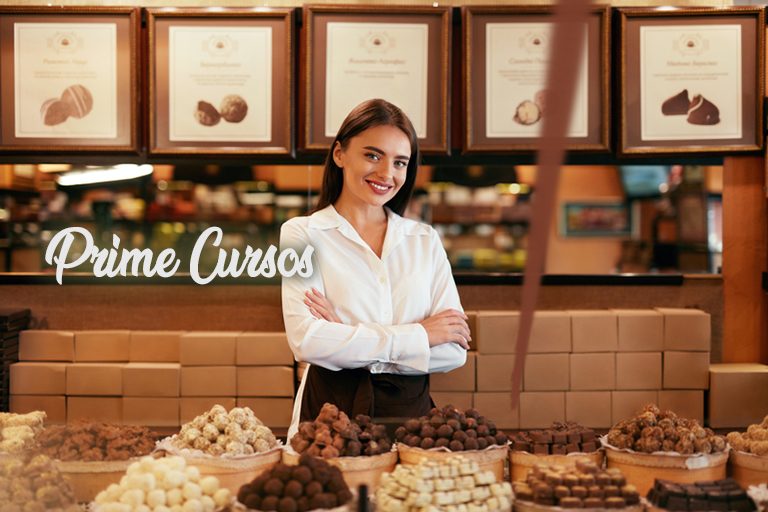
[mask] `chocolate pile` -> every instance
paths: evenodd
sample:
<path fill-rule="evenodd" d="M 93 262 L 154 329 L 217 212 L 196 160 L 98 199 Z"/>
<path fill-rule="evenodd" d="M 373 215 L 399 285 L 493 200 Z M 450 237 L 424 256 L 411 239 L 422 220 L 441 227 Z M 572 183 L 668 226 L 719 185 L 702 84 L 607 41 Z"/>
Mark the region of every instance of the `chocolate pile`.
<path fill-rule="evenodd" d="M 4 413 L 0 413 L 0 453 L 4 453 L 17 454 L 34 447 L 36 442 L 36 436 L 42 431 L 46 413 L 42 411 L 34 411 L 26 414 Z"/>
<path fill-rule="evenodd" d="M 559 506 L 565 508 L 607 508 L 618 509 L 638 504 L 640 499 L 637 489 L 632 485 L 627 485 L 625 478 L 617 468 L 610 468 L 603 471 L 594 462 L 578 460 L 575 467 L 536 465 L 529 473 L 525 482 L 514 482 L 513 487 L 516 499 L 523 501 L 531 501 L 542 506 Z"/>
<path fill-rule="evenodd" d="M 654 486 L 649 492 L 647 498 L 656 507 L 672 511 L 723 511 L 750 512 L 756 510 L 755 505 L 742 488 L 731 477 L 723 480 L 703 482 L 698 482 L 694 484 L 683 484 L 657 479 Z"/>
<path fill-rule="evenodd" d="M 318 416 L 314 422 L 303 422 L 299 424 L 298 431 L 291 439 L 290 444 L 297 453 L 326 458 L 333 458 L 341 456 L 371 456 L 389 452 L 392 446 L 387 434 L 385 426 L 372 423 L 370 417 L 365 415 L 357 415 L 355 421 L 351 421 L 348 416 L 334 405 L 325 403 Z"/>
<path fill-rule="evenodd" d="M 509 482 L 497 482 L 493 471 L 481 471 L 477 463 L 458 456 L 452 456 L 442 462 L 423 460 L 417 465 L 410 466 L 398 465 L 393 472 L 382 475 L 381 484 L 376 493 L 377 508 L 384 512 L 418 511 L 427 510 L 451 510 L 488 511 L 509 510 L 511 505 L 511 490 Z"/>
<path fill-rule="evenodd" d="M 750 453 L 762 456 L 768 456 L 768 416 L 766 416 L 760 424 L 754 424 L 749 426 L 746 433 L 734 432 L 729 433 L 726 438 L 728 442 L 734 450 Z"/>
<path fill-rule="evenodd" d="M 84 422 L 68 425 L 48 426 L 38 437 L 41 452 L 50 457 L 62 461 L 115 461 L 128 459 L 149 454 L 155 448 L 155 438 L 146 427 L 114 425 L 99 423 L 88 423 Z"/>
<path fill-rule="evenodd" d="M 449 405 L 442 408 L 432 408 L 429 416 L 424 416 L 407 420 L 403 426 L 398 427 L 395 433 L 396 440 L 409 446 L 426 449 L 445 447 L 452 451 L 481 450 L 493 445 L 506 445 L 508 441 L 507 436 L 501 431 L 497 430 L 495 424 L 481 415 L 477 410 L 472 408 L 463 412 Z"/>
<path fill-rule="evenodd" d="M 238 501 L 250 509 L 285 512 L 302 512 L 318 509 L 329 509 L 349 503 L 353 496 L 344 479 L 340 470 L 321 459 L 304 454 L 299 458 L 299 465 L 293 466 L 279 463 L 269 471 L 261 474 L 251 482 L 242 486 L 237 495 Z"/>
<path fill-rule="evenodd" d="M 587 453 L 596 451 L 601 445 L 595 432 L 574 422 L 555 422 L 549 429 L 515 433 L 510 438 L 513 450 L 527 452 L 539 455 L 564 455 L 570 453 L 583 452 Z"/>
<path fill-rule="evenodd" d="M 5 510 L 54 511 L 74 512 L 83 510 L 76 503 L 74 493 L 69 484 L 60 473 L 54 461 L 44 455 L 31 456 L 29 454 L 0 459 L 0 509 Z"/>
<path fill-rule="evenodd" d="M 609 444 L 620 449 L 631 449 L 638 452 L 651 453 L 661 451 L 685 454 L 704 453 L 706 454 L 726 451 L 727 445 L 725 438 L 714 434 L 711 429 L 702 427 L 696 420 L 680 418 L 672 411 L 661 412 L 656 405 L 647 405 L 639 415 L 633 418 L 621 421 L 609 430 L 607 438 Z"/>

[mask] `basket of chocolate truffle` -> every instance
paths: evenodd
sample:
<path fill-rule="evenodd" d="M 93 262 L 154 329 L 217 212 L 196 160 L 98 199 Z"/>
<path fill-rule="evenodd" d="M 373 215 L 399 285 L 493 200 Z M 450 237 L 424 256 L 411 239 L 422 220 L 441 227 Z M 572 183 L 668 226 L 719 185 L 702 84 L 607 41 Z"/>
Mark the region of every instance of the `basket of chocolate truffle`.
<path fill-rule="evenodd" d="M 482 416 L 476 409 L 470 408 L 463 412 L 450 405 L 440 408 L 432 408 L 428 416 L 409 419 L 395 431 L 397 448 L 401 464 L 417 464 L 423 459 L 431 459 L 440 460 L 450 457 L 458 452 L 464 457 L 476 462 L 482 470 L 492 470 L 499 481 L 503 479 L 504 462 L 508 455 L 508 439 L 505 433 L 496 429 L 494 422 Z"/>
<path fill-rule="evenodd" d="M 621 421 L 612 427 L 602 441 L 605 448 L 608 467 L 621 468 L 629 482 L 635 485 L 642 494 L 646 494 L 652 487 L 656 478 L 685 483 L 713 480 L 725 478 L 729 447 L 724 437 L 716 435 L 711 429 L 702 427 L 696 420 L 681 418 L 671 411 L 661 411 L 654 405 L 647 405 L 638 416 Z"/>
<path fill-rule="evenodd" d="M 48 426 L 37 437 L 40 452 L 55 460 L 60 472 L 69 479 L 78 502 L 91 502 L 99 491 L 114 483 L 118 483 L 130 465 L 136 458 L 150 454 L 155 447 L 156 436 L 145 427 L 116 425 L 100 423 L 80 422 L 74 424 Z"/>
<path fill-rule="evenodd" d="M 532 467 L 541 463 L 552 465 L 575 465 L 577 460 L 589 460 L 602 467 L 604 459 L 604 455 L 599 438 L 593 430 L 573 422 L 556 422 L 548 429 L 517 432 L 510 436 L 510 470 L 512 482 L 524 479 Z"/>
<path fill-rule="evenodd" d="M 244 484 L 277 464 L 281 460 L 282 446 L 270 430 L 256 417 L 251 409 L 237 407 L 227 411 L 222 405 L 215 405 L 209 411 L 198 416 L 182 427 L 179 433 L 158 443 L 156 448 L 171 455 L 181 455 L 188 464 L 198 467 L 202 475 L 209 475 L 217 477 L 222 486 L 234 493 Z"/>
<path fill-rule="evenodd" d="M 330 464 L 340 469 L 348 485 L 355 489 L 364 484 L 375 491 L 382 474 L 393 470 L 398 460 L 397 452 L 392 450 L 392 443 L 387 434 L 386 427 L 372 422 L 370 416 L 358 415 L 352 420 L 333 404 L 325 403 L 315 421 L 299 423 L 298 432 L 290 439 L 290 448 L 283 452 L 283 463 L 296 464 L 302 454 L 323 458 Z"/>
<path fill-rule="evenodd" d="M 642 511 L 644 507 L 641 501 L 640 494 L 635 486 L 628 483 L 621 470 L 614 468 L 603 469 L 593 462 L 579 458 L 574 465 L 550 465 L 543 463 L 536 464 L 523 479 L 512 482 L 515 501 L 515 510 L 521 512 L 534 512 L 577 509 L 607 510 Z"/>
<path fill-rule="evenodd" d="M 14 511 L 78 512 L 83 511 L 77 503 L 74 493 L 69 483 L 59 470 L 55 462 L 45 455 L 28 452 L 12 455 L 8 454 L 0 460 L 0 509 Z"/>
<path fill-rule="evenodd" d="M 296 466 L 280 463 L 268 471 L 263 473 L 250 482 L 243 485 L 236 494 L 238 503 L 249 510 L 290 512 L 301 512 L 321 510 L 346 510 L 353 501 L 354 496 L 338 467 L 330 464 L 324 459 L 312 456 L 305 453 L 298 458 Z"/>
<path fill-rule="evenodd" d="M 732 449 L 729 460 L 730 472 L 734 479 L 743 486 L 755 485 L 768 482 L 768 415 L 758 424 L 750 425 L 745 433 L 735 432 L 730 432 L 726 438 Z"/>
<path fill-rule="evenodd" d="M 649 504 L 649 511 L 656 512 L 664 510 L 685 512 L 692 511 L 751 512 L 757 509 L 756 505 L 743 488 L 732 478 L 683 484 L 667 480 L 656 480 L 647 497 Z"/>
<path fill-rule="evenodd" d="M 35 411 L 25 414 L 21 414 L 0 412 L 0 460 L 9 457 L 14 457 L 19 454 L 34 448 L 37 444 L 37 436 L 43 430 L 46 417 L 46 413 L 42 411 Z"/>

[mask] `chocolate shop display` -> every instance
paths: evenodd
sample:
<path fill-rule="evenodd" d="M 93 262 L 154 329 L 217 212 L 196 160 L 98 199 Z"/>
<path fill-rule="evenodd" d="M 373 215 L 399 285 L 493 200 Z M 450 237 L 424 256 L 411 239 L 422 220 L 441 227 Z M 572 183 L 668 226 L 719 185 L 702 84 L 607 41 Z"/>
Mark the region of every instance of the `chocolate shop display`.
<path fill-rule="evenodd" d="M 640 494 L 635 486 L 627 483 L 627 479 L 618 468 L 603 469 L 591 461 L 578 460 L 574 466 L 569 466 L 538 464 L 530 471 L 525 479 L 513 482 L 515 499 L 520 505 L 520 510 L 534 510 L 542 508 L 557 507 L 564 509 L 624 509 L 631 507 L 641 511 Z"/>
<path fill-rule="evenodd" d="M 647 405 L 640 414 L 632 418 L 621 421 L 612 428 L 604 439 L 608 467 L 620 467 L 630 483 L 637 486 L 642 495 L 647 493 L 656 478 L 688 483 L 725 478 L 728 445 L 724 437 L 715 434 L 711 429 L 702 427 L 696 420 L 681 418 L 671 411 L 660 411 L 656 405 Z"/>
<path fill-rule="evenodd" d="M 657 480 L 647 497 L 653 508 L 674 511 L 719 511 L 750 512 L 756 510 L 755 504 L 735 480 L 730 478 L 722 480 L 701 482 L 693 484 L 684 484 L 663 480 Z"/>
<path fill-rule="evenodd" d="M 590 460 L 602 467 L 604 456 L 600 440 L 594 430 L 580 425 L 574 422 L 554 422 L 549 429 L 523 431 L 510 435 L 510 448 L 511 480 L 515 481 L 524 479 L 532 467 L 540 463 L 552 465 L 574 465 L 576 461 L 581 459 Z"/>
<path fill-rule="evenodd" d="M 118 483 L 133 459 L 150 454 L 155 448 L 156 436 L 145 427 L 80 422 L 75 424 L 47 426 L 37 437 L 37 450 L 55 460 L 60 470 L 70 482 L 78 502 L 88 502 L 93 500 L 99 491 L 114 483 Z"/>
<path fill-rule="evenodd" d="M 230 489 L 234 493 L 244 483 L 251 480 L 279 462 L 281 458 L 280 444 L 270 429 L 262 424 L 249 407 L 236 407 L 228 411 L 222 405 L 215 405 L 208 411 L 196 417 L 190 422 L 182 426 L 179 433 L 158 443 L 158 448 L 175 455 L 181 455 L 186 459 L 187 463 L 198 467 L 202 474 L 216 476 L 223 487 Z"/>
<path fill-rule="evenodd" d="M 450 457 L 452 453 L 459 452 L 478 463 L 482 469 L 491 469 L 500 481 L 503 476 L 504 461 L 507 457 L 508 438 L 504 432 L 497 430 L 494 422 L 481 415 L 476 409 L 470 408 L 463 412 L 450 404 L 441 408 L 432 408 L 428 416 L 408 419 L 402 426 L 398 427 L 395 434 L 401 464 L 417 464 L 422 458 L 443 459 Z"/>
<path fill-rule="evenodd" d="M 397 453 L 392 450 L 392 443 L 387 434 L 386 426 L 372 423 L 370 416 L 357 415 L 353 421 L 333 404 L 325 403 L 315 421 L 299 423 L 298 432 L 290 439 L 290 445 L 293 452 L 286 450 L 283 455 L 283 461 L 289 464 L 296 464 L 300 454 L 322 457 L 341 470 L 347 482 L 353 489 L 364 483 L 371 489 L 375 489 L 383 473 L 394 469 L 397 459 Z"/>
<path fill-rule="evenodd" d="M 442 461 L 424 460 L 417 464 L 408 466 L 400 465 L 395 468 L 394 472 L 385 474 L 376 495 L 376 507 L 383 512 L 404 512 L 430 510 L 462 510 L 476 512 L 507 511 L 511 510 L 511 488 L 509 483 L 498 481 L 495 474 L 488 470 L 482 471 L 477 463 L 458 453 Z"/>
<path fill-rule="evenodd" d="M 729 461 L 731 474 L 740 485 L 747 486 L 768 482 L 768 415 L 758 424 L 751 424 L 744 433 L 738 432 L 730 432 L 726 438 L 732 449 Z"/>
<path fill-rule="evenodd" d="M 229 490 L 221 486 L 217 478 L 213 476 L 204 476 L 197 467 L 188 465 L 183 457 L 171 456 L 162 458 L 144 457 L 130 465 L 118 484 L 112 484 L 97 495 L 91 508 L 95 512 L 113 512 L 132 510 L 157 510 L 157 507 L 166 507 L 170 510 L 194 511 L 198 512 L 219 510 L 230 505 L 233 499 Z"/>
<path fill-rule="evenodd" d="M 321 509 L 330 509 L 347 504 L 353 499 L 353 494 L 344 479 L 340 470 L 323 459 L 304 454 L 300 456 L 295 466 L 281 463 L 242 486 L 237 493 L 237 501 L 250 510 L 276 510 L 282 512 L 302 512 Z"/>

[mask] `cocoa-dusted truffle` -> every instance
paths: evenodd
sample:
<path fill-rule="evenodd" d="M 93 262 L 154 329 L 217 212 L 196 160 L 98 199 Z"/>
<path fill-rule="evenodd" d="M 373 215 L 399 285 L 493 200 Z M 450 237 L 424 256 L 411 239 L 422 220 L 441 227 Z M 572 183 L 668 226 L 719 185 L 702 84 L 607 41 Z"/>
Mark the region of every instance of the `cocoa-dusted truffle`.
<path fill-rule="evenodd" d="M 685 89 L 674 95 L 668 98 L 662 104 L 661 110 L 664 115 L 687 115 L 690 102 L 688 90 Z"/>
<path fill-rule="evenodd" d="M 213 126 L 219 123 L 221 117 L 219 113 L 213 105 L 202 100 L 198 102 L 196 111 L 194 113 L 195 118 L 201 125 L 208 126 Z"/>
<path fill-rule="evenodd" d="M 231 94 L 233 95 L 227 95 L 222 101 L 220 108 L 220 115 L 227 121 L 233 123 L 239 123 L 246 117 L 248 110 L 247 102 L 239 95 Z"/>

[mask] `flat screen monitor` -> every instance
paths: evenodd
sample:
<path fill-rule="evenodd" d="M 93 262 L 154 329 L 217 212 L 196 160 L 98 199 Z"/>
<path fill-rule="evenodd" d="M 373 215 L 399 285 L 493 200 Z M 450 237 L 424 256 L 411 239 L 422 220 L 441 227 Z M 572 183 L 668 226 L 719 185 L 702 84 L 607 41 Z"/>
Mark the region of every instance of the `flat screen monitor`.
<path fill-rule="evenodd" d="M 629 166 L 620 166 L 620 176 L 625 193 L 628 199 L 641 198 L 648 198 L 659 197 L 662 193 L 661 187 L 667 183 L 671 166 L 655 165 L 631 165 Z"/>

